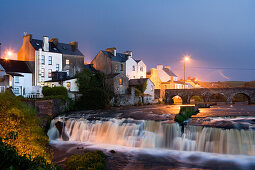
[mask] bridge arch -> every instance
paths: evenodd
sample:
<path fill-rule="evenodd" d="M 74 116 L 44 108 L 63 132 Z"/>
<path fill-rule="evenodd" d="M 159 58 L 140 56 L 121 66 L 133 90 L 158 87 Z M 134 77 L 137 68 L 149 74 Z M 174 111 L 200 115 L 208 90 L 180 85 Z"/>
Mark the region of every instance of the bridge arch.
<path fill-rule="evenodd" d="M 216 93 L 212 94 L 209 98 L 209 101 L 212 102 L 227 102 L 227 96 L 226 98 L 225 94 L 221 93 Z"/>
<path fill-rule="evenodd" d="M 251 99 L 250 95 L 243 92 L 238 92 L 240 93 L 234 93 L 231 97 L 231 101 L 232 103 L 241 102 L 247 102 L 247 104 L 251 104 Z"/>
<path fill-rule="evenodd" d="M 191 104 L 193 104 L 201 102 L 205 102 L 205 100 L 203 96 L 199 94 L 192 94 L 194 95 L 190 95 L 189 99 L 188 97 L 188 102 Z"/>

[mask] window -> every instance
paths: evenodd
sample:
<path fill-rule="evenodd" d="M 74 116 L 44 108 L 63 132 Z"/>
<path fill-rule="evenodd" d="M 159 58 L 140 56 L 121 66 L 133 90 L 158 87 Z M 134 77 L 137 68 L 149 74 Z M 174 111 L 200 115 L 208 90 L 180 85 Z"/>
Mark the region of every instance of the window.
<path fill-rule="evenodd" d="M 68 81 L 66 84 L 67 89 L 70 89 L 71 85 L 70 81 L 69 83 Z"/>
<path fill-rule="evenodd" d="M 143 76 L 139 77 L 142 78 L 143 78 Z"/>
<path fill-rule="evenodd" d="M 67 74 L 68 77 L 69 75 L 69 70 L 66 70 Z"/>
<path fill-rule="evenodd" d="M 135 71 L 135 66 L 133 66 L 133 70 L 131 71 Z"/>
<path fill-rule="evenodd" d="M 123 64 L 121 64 L 121 71 L 123 71 Z"/>
<path fill-rule="evenodd" d="M 14 88 L 14 94 L 19 94 L 20 92 L 20 88 Z"/>
<path fill-rule="evenodd" d="M 41 70 L 41 77 L 44 77 L 45 75 L 45 69 L 43 67 Z"/>
<path fill-rule="evenodd" d="M 15 76 L 15 83 L 19 83 L 19 77 L 17 76 Z"/>
<path fill-rule="evenodd" d="M 53 87 L 55 87 L 55 84 L 50 85 Z"/>
<path fill-rule="evenodd" d="M 52 65 L 52 56 L 49 56 L 48 59 L 48 65 Z"/>
<path fill-rule="evenodd" d="M 59 64 L 56 64 L 56 71 L 59 71 Z"/>
<path fill-rule="evenodd" d="M 69 65 L 69 61 L 70 60 L 66 59 L 66 65 Z"/>
<path fill-rule="evenodd" d="M 52 76 L 52 69 L 49 69 L 48 72 L 48 78 L 51 78 Z"/>
<path fill-rule="evenodd" d="M 151 91 L 153 91 L 153 86 L 151 84 Z"/>
<path fill-rule="evenodd" d="M 123 78 L 120 78 L 119 81 L 119 85 L 123 85 Z"/>
<path fill-rule="evenodd" d="M 140 71 L 143 72 L 143 67 L 140 67 Z"/>
<path fill-rule="evenodd" d="M 45 63 L 45 57 L 46 56 L 42 55 L 41 62 L 44 66 Z"/>

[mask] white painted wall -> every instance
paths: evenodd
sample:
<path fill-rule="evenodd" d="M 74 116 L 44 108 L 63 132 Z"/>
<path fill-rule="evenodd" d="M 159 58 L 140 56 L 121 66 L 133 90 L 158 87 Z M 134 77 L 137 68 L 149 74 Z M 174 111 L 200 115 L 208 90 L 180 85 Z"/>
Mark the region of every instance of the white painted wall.
<path fill-rule="evenodd" d="M 138 78 L 137 75 L 137 62 L 131 57 L 130 56 L 126 62 L 126 76 L 130 79 L 134 79 Z M 133 70 L 133 65 L 135 68 L 134 72 Z"/>
<path fill-rule="evenodd" d="M 25 96 L 29 93 L 32 93 L 32 73 L 18 73 L 24 76 L 23 77 L 19 76 L 13 76 L 12 83 L 13 91 L 16 96 L 23 95 L 21 96 Z"/>
<path fill-rule="evenodd" d="M 62 71 L 62 54 L 60 53 L 55 53 L 51 52 L 43 51 L 40 49 L 37 51 L 35 51 L 35 79 L 36 85 L 41 85 L 43 86 L 45 81 L 48 81 L 52 79 L 48 76 L 49 70 L 56 71 L 57 64 L 59 64 L 59 70 L 57 71 Z M 49 60 L 49 56 L 53 57 L 52 58 L 52 63 L 50 66 Z M 42 64 L 42 57 L 43 55 L 45 59 L 44 64 Z M 44 69 L 44 78 L 42 75 L 42 69 Z"/>
<path fill-rule="evenodd" d="M 64 87 L 68 89 L 68 91 L 73 92 L 78 92 L 79 90 L 77 82 L 76 84 L 77 80 L 76 78 L 72 79 L 63 81 L 63 88 Z M 62 86 L 59 82 L 47 82 L 47 84 L 49 87 L 58 86 Z M 68 83 L 70 83 L 70 88 L 67 87 Z"/>
<path fill-rule="evenodd" d="M 147 67 L 143 61 L 142 60 L 138 62 L 137 65 L 138 68 L 137 71 L 138 69 L 137 74 L 137 78 L 146 78 L 146 71 Z"/>
<path fill-rule="evenodd" d="M 144 90 L 144 94 L 148 94 L 152 96 L 153 100 L 154 98 L 154 88 L 155 88 L 153 83 L 149 78 L 147 81 L 147 86 L 145 92 Z"/>

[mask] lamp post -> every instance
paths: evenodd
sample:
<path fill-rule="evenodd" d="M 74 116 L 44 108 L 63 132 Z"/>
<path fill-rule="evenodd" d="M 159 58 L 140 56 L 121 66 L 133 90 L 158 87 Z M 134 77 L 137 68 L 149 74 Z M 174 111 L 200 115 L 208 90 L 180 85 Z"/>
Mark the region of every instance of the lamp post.
<path fill-rule="evenodd" d="M 188 60 L 189 62 L 190 57 L 189 56 L 185 56 L 184 59 L 184 90 L 185 88 L 186 83 L 185 74 L 186 76 L 185 71 L 186 71 L 185 68 L 186 70 L 185 65 Z"/>

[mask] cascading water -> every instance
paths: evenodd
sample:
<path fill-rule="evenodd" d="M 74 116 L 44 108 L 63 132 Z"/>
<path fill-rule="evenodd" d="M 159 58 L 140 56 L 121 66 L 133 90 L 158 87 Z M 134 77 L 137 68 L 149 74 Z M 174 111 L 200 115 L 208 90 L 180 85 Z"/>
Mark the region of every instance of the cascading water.
<path fill-rule="evenodd" d="M 59 121 L 65 123 L 65 127 L 63 128 L 62 133 L 66 133 L 70 141 L 86 142 L 96 144 L 106 144 L 131 147 L 140 148 L 160 148 L 184 151 L 196 151 L 216 153 L 227 154 L 236 154 L 255 155 L 255 131 L 251 130 L 223 129 L 209 127 L 195 126 L 187 126 L 184 131 L 184 133 L 181 132 L 181 127 L 177 124 L 173 124 L 161 122 L 143 120 L 121 119 L 110 119 L 106 121 L 98 120 L 90 121 L 83 118 L 79 119 L 59 117 L 51 121 L 51 127 L 48 133 L 50 140 L 62 140 L 62 134 L 59 134 L 57 129 L 54 124 Z"/>

